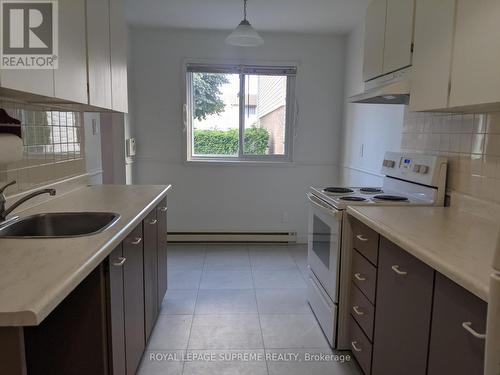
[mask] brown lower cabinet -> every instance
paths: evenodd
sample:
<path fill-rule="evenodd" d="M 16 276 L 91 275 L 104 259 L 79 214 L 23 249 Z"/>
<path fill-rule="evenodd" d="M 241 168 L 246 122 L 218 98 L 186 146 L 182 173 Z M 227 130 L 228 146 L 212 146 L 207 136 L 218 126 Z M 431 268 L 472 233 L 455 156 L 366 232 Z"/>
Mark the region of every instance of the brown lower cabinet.
<path fill-rule="evenodd" d="M 445 374 L 462 375 L 483 375 L 483 369 L 487 307 L 486 303 L 414 257 L 385 238 L 380 236 L 379 246 L 372 248 L 372 253 L 378 252 L 378 267 L 376 271 L 377 279 L 375 295 L 375 304 L 371 305 L 363 290 L 351 285 L 351 306 L 357 308 L 351 311 L 350 331 L 352 351 L 365 375 L 441 375 Z M 353 248 L 353 272 L 357 271 L 363 278 L 370 273 L 362 270 L 359 264 L 364 264 L 364 258 Z M 361 222 L 356 222 L 357 233 L 363 233 L 362 239 L 370 237 L 365 233 L 370 233 Z M 371 337 L 373 309 L 374 309 L 373 341 Z"/>
<path fill-rule="evenodd" d="M 487 304 L 447 278 L 440 274 L 436 274 L 430 347 L 428 375 L 440 375 L 444 374 L 463 375 L 482 375 L 484 371 L 484 362 L 485 340 L 481 337 L 477 337 L 474 333 L 485 334 L 486 328 Z M 464 329 L 464 325 L 470 327 L 471 331 Z"/>
<path fill-rule="evenodd" d="M 144 248 L 144 272 L 145 326 L 145 341 L 148 341 L 159 313 L 158 292 L 158 246 L 157 248 L 158 229 L 157 210 L 155 209 L 143 220 Z"/>
<path fill-rule="evenodd" d="M 0 327 L 0 374 L 19 375 L 47 375 L 51 374 L 78 375 L 132 375 L 136 373 L 146 346 L 146 331 L 150 332 L 156 321 L 160 308 L 159 304 L 166 291 L 167 250 L 166 245 L 166 201 L 163 201 L 113 250 L 105 261 L 98 266 L 69 294 L 41 324 L 35 327 Z"/>
<path fill-rule="evenodd" d="M 372 375 L 425 375 L 427 367 L 427 354 L 430 328 L 434 275 L 433 269 L 429 267 L 385 238 L 381 238 L 379 256 L 373 354 Z"/>

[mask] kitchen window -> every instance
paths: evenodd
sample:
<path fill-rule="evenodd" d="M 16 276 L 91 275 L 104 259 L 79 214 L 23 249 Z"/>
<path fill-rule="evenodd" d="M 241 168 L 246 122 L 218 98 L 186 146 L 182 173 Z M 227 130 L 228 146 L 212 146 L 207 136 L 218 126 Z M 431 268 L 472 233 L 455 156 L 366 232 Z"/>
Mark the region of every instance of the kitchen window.
<path fill-rule="evenodd" d="M 187 101 L 185 111 L 187 154 L 187 161 L 206 161 L 281 162 L 292 161 L 292 130 L 295 119 L 295 102 L 294 95 L 296 72 L 296 67 L 186 64 Z"/>

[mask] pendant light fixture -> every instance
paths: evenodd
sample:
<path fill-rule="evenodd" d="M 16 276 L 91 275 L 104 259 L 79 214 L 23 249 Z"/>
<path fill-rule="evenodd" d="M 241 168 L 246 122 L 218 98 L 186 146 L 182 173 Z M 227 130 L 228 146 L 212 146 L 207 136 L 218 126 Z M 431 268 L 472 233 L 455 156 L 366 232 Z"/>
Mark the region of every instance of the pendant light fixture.
<path fill-rule="evenodd" d="M 225 39 L 226 43 L 234 46 L 247 47 L 253 47 L 263 45 L 264 41 L 260 35 L 256 32 L 247 19 L 247 0 L 244 0 L 244 18 L 234 31 Z"/>

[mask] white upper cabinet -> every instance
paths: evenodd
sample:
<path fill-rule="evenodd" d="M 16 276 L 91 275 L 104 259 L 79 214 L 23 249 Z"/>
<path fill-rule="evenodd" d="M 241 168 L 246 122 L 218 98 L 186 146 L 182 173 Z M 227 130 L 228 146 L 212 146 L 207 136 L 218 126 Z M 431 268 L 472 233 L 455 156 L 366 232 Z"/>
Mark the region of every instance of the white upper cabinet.
<path fill-rule="evenodd" d="M 457 7 L 456 32 L 452 66 L 450 99 L 449 107 L 464 107 L 481 105 L 498 107 L 500 103 L 500 47 L 499 43 L 500 27 L 500 0 L 458 0 Z"/>
<path fill-rule="evenodd" d="M 125 113 L 128 112 L 127 62 L 127 31 L 125 17 L 124 4 L 124 0 L 110 0 L 110 35 L 111 57 L 112 98 L 112 110 Z"/>
<path fill-rule="evenodd" d="M 383 74 L 385 31 L 387 7 L 387 0 L 373 0 L 370 4 L 368 8 L 365 25 L 365 45 L 364 54 L 363 77 L 364 81 L 367 81 L 377 77 Z"/>
<path fill-rule="evenodd" d="M 86 44 L 86 32 L 85 17 L 81 17 L 85 12 L 85 0 L 59 0 L 59 28 L 60 32 L 59 45 L 59 68 L 54 71 L 55 98 L 57 98 L 79 103 L 86 104 L 88 100 L 87 91 L 87 67 Z"/>
<path fill-rule="evenodd" d="M 412 65 L 412 49 L 414 25 L 414 18 L 415 0 L 387 0 L 387 11 L 385 33 L 385 42 L 383 62 L 383 74 L 386 74 L 403 68 Z"/>
<path fill-rule="evenodd" d="M 112 109 L 111 76 L 110 36 L 110 12 L 109 1 L 97 0 L 87 0 L 87 36 L 88 74 L 89 104 L 92 106 L 108 109 Z"/>
<path fill-rule="evenodd" d="M 447 108 L 448 104 L 451 62 L 452 61 L 456 0 L 417 0 L 416 7 L 416 15 L 414 49 L 410 104 L 410 111 L 427 111 Z"/>

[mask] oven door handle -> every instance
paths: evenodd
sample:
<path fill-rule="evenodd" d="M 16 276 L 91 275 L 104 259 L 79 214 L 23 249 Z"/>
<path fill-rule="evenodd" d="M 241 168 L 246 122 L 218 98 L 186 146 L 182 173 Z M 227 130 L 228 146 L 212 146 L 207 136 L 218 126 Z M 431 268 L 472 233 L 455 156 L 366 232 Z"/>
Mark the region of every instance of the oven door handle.
<path fill-rule="evenodd" d="M 341 218 L 342 214 L 342 212 L 337 210 L 321 200 L 311 193 L 307 193 L 306 195 L 309 201 L 316 207 L 320 209 L 329 215 L 333 216 L 337 218 Z"/>

